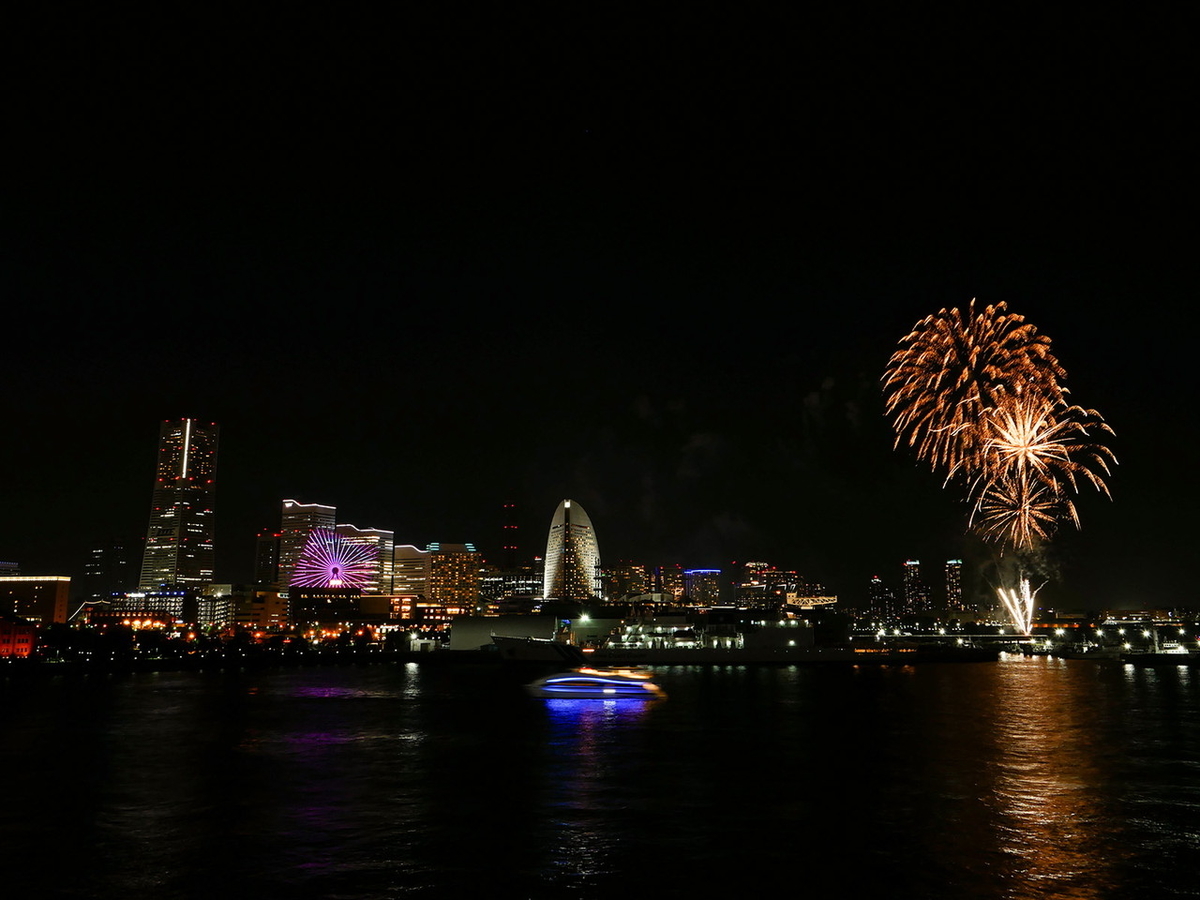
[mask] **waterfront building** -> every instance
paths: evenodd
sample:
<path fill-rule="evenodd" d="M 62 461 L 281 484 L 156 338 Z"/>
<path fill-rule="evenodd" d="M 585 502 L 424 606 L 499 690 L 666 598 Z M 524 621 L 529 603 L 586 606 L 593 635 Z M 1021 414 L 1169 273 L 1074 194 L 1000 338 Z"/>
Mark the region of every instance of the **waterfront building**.
<path fill-rule="evenodd" d="M 0 575 L 0 615 L 8 615 L 24 620 L 46 624 L 67 622 L 71 578 L 67 576 Z"/>
<path fill-rule="evenodd" d="M 685 592 L 684 571 L 680 565 L 676 564 L 671 566 L 658 567 L 656 571 L 656 591 L 664 595 L 664 601 L 668 604 L 677 604 L 682 603 Z"/>
<path fill-rule="evenodd" d="M 543 594 L 545 598 L 569 601 L 586 601 L 601 595 L 600 556 L 595 531 L 585 509 L 567 498 L 559 504 L 553 516 L 547 542 Z"/>
<path fill-rule="evenodd" d="M 82 584 L 82 598 L 88 600 L 105 600 L 113 594 L 131 589 L 137 581 L 126 542 L 121 541 L 112 541 L 99 544 L 94 544 L 84 563 Z"/>
<path fill-rule="evenodd" d="M 417 596 L 427 596 L 430 570 L 430 551 L 410 544 L 394 545 L 393 552 L 392 583 L 391 593 L 396 595 Z"/>
<path fill-rule="evenodd" d="M 287 590 L 291 584 L 293 572 L 303 553 L 310 534 L 316 528 L 331 530 L 335 527 L 336 507 L 315 503 L 304 503 L 291 499 L 286 499 L 282 502 L 276 585 L 283 590 Z"/>
<path fill-rule="evenodd" d="M 905 561 L 903 575 L 904 607 L 903 612 L 907 614 L 920 614 L 930 612 L 931 606 L 928 587 L 921 579 L 920 560 L 910 559 Z"/>
<path fill-rule="evenodd" d="M 0 613 L 0 658 L 26 658 L 33 655 L 36 639 L 36 626 L 32 623 L 23 619 L 15 618 Z"/>
<path fill-rule="evenodd" d="M 712 606 L 720 603 L 720 581 L 721 569 L 693 569 L 684 571 L 684 593 L 688 603 L 695 606 Z"/>
<path fill-rule="evenodd" d="M 426 599 L 445 608 L 447 615 L 473 614 L 480 597 L 480 559 L 478 551 L 472 544 L 449 544 L 436 542 L 428 545 L 429 565 Z"/>
<path fill-rule="evenodd" d="M 216 627 L 220 628 L 233 624 L 235 620 L 234 586 L 230 584 L 213 584 L 207 586 L 197 599 L 196 623 L 203 627 Z"/>
<path fill-rule="evenodd" d="M 888 621 L 896 615 L 895 600 L 894 592 L 884 584 L 881 578 L 877 575 L 871 577 L 869 592 L 869 604 L 871 617 L 878 621 Z"/>
<path fill-rule="evenodd" d="M 763 562 L 748 562 L 742 565 L 742 574 L 735 586 L 735 600 L 741 607 L 771 609 L 786 604 L 794 604 L 799 600 L 810 598 L 825 598 L 826 594 L 824 587 L 818 584 L 808 584 L 797 571 L 779 569 L 773 565 Z"/>
<path fill-rule="evenodd" d="M 257 588 L 235 590 L 232 595 L 234 619 L 237 625 L 250 628 L 281 629 L 286 628 L 290 623 L 287 598 L 277 590 Z"/>
<path fill-rule="evenodd" d="M 199 606 L 199 593 L 192 587 L 176 586 L 150 591 L 133 591 L 114 595 L 107 605 L 93 604 L 93 616 L 124 621 L 138 621 L 148 625 L 152 622 L 161 625 L 181 623 L 193 623 L 198 620 Z"/>
<path fill-rule="evenodd" d="M 219 426 L 193 419 L 165 420 L 160 427 L 155 484 L 139 585 L 141 590 L 148 591 L 165 584 L 199 587 L 212 582 L 214 568 L 214 504 Z"/>
<path fill-rule="evenodd" d="M 491 607 L 514 604 L 532 607 L 534 599 L 541 596 L 543 585 L 543 574 L 533 566 L 523 566 L 513 570 L 506 570 L 486 565 L 480 574 L 480 598 Z"/>
<path fill-rule="evenodd" d="M 957 612 L 965 609 L 962 586 L 962 560 L 958 559 L 946 560 L 945 572 L 946 606 L 948 610 Z"/>
<path fill-rule="evenodd" d="M 256 548 L 254 570 L 254 585 L 267 590 L 280 590 L 279 571 L 282 533 L 277 531 L 260 532 L 256 537 Z"/>
<path fill-rule="evenodd" d="M 318 585 L 310 586 L 293 585 L 288 593 L 292 624 L 298 628 L 318 628 L 337 630 L 351 626 L 361 620 L 360 591 L 353 587 L 323 586 Z"/>
<path fill-rule="evenodd" d="M 604 572 L 604 591 L 607 598 L 612 601 L 617 601 L 631 597 L 643 595 L 649 591 L 650 579 L 645 565 L 623 561 Z"/>

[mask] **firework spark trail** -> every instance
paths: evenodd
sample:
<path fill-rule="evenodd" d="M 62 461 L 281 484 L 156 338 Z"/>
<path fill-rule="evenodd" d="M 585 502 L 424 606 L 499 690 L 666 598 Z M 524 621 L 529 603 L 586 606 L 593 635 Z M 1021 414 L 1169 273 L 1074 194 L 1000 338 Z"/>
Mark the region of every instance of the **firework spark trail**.
<path fill-rule="evenodd" d="M 375 548 L 369 545 L 352 541 L 333 531 L 321 528 L 313 528 L 309 535 L 293 573 L 291 585 L 299 587 L 363 587 L 375 572 L 377 556 Z"/>

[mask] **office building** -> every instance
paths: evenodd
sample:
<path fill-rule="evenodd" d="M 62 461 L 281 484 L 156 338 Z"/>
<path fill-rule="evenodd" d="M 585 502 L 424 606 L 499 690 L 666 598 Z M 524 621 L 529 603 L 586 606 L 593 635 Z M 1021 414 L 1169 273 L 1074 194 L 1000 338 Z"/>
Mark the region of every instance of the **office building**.
<path fill-rule="evenodd" d="M 259 588 L 265 590 L 280 590 L 279 573 L 282 533 L 277 531 L 260 532 L 256 537 L 256 546 L 254 576 L 254 584 Z"/>
<path fill-rule="evenodd" d="M 427 597 L 429 588 L 428 586 L 430 570 L 430 551 L 407 545 L 394 545 L 393 554 L 392 583 L 391 594 L 413 597 Z"/>
<path fill-rule="evenodd" d="M 481 563 L 479 553 L 472 544 L 454 544 L 432 543 L 428 545 L 429 557 L 429 571 L 427 600 L 442 605 L 451 617 L 463 614 L 473 615 L 480 598 L 480 573 Z"/>
<path fill-rule="evenodd" d="M 114 541 L 101 544 L 94 544 L 84 564 L 82 584 L 82 596 L 89 600 L 106 600 L 114 594 L 130 590 L 137 581 L 137 572 L 131 562 L 137 560 L 129 553 L 129 545 L 120 541 Z"/>
<path fill-rule="evenodd" d="M 963 611 L 965 608 L 963 600 L 962 581 L 962 559 L 954 559 L 946 561 L 945 570 L 946 606 L 949 611 Z"/>
<path fill-rule="evenodd" d="M 544 598 L 568 601 L 586 601 L 601 595 L 600 557 L 596 535 L 590 519 L 582 506 L 568 499 L 561 502 L 554 513 L 548 537 L 545 561 Z"/>
<path fill-rule="evenodd" d="M 884 584 L 881 578 L 877 575 L 871 577 L 869 592 L 870 613 L 873 619 L 880 622 L 889 621 L 896 613 L 894 592 Z"/>
<path fill-rule="evenodd" d="M 931 608 L 929 587 L 921 580 L 920 561 L 915 559 L 905 560 L 903 573 L 904 613 L 909 614 L 919 614 L 929 612 Z"/>
<path fill-rule="evenodd" d="M 154 590 L 163 585 L 199 588 L 212 582 L 214 570 L 214 505 L 218 439 L 218 425 L 191 419 L 166 420 L 160 426 L 156 476 L 139 586 L 144 591 Z"/>
<path fill-rule="evenodd" d="M 720 583 L 721 569 L 690 569 L 684 571 L 684 592 L 687 602 L 694 606 L 711 606 L 719 604 L 720 598 Z"/>
<path fill-rule="evenodd" d="M 605 594 L 609 601 L 620 601 L 627 598 L 640 596 L 648 592 L 650 581 L 646 565 L 622 561 L 604 573 Z"/>
<path fill-rule="evenodd" d="M 7 615 L 17 619 L 45 624 L 67 622 L 71 580 L 70 576 L 32 576 L 6 575 L 0 577 L 0 615 Z"/>

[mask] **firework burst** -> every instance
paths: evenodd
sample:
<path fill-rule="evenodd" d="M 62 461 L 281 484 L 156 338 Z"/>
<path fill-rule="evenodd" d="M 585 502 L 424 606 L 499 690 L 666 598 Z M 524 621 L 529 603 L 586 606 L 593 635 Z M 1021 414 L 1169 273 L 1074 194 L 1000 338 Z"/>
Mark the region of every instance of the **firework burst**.
<path fill-rule="evenodd" d="M 1066 516 L 1078 521 L 1075 509 L 1069 498 L 1045 485 L 1021 480 L 988 483 L 972 512 L 969 523 L 984 539 L 1021 550 L 1030 549 L 1039 541 L 1048 539 L 1055 531 L 1060 520 Z"/>
<path fill-rule="evenodd" d="M 300 558 L 292 574 L 291 585 L 297 587 L 337 587 L 360 588 L 368 582 L 375 570 L 377 554 L 373 546 L 352 541 L 333 531 L 315 527 L 309 534 Z"/>
<path fill-rule="evenodd" d="M 1068 493 L 1077 493 L 1081 482 L 1089 483 L 1105 495 L 1110 495 L 1104 479 L 1110 472 L 1109 464 L 1116 461 L 1109 448 L 1092 440 L 1090 429 L 1097 432 L 1112 432 L 1095 411 L 1073 406 L 1060 408 L 1057 415 L 1049 402 L 1028 395 L 1012 400 L 980 422 L 981 447 L 968 495 L 974 500 L 971 522 L 984 538 L 1027 550 L 1036 540 L 1049 538 L 1060 520 L 1069 519 L 1079 528 L 1078 512 Z"/>
<path fill-rule="evenodd" d="M 974 459 L 983 444 L 977 425 L 995 411 L 1021 395 L 1036 395 L 1055 405 L 1063 403 L 1063 391 L 1057 380 L 1065 374 L 1050 350 L 1050 341 L 1019 315 L 1007 313 L 1005 303 L 990 305 L 977 314 L 973 299 L 965 315 L 958 309 L 944 310 L 917 323 L 890 359 L 883 378 L 887 413 L 892 418 L 897 435 L 896 443 L 906 442 L 935 470 L 946 470 L 949 474 L 975 467 Z"/>

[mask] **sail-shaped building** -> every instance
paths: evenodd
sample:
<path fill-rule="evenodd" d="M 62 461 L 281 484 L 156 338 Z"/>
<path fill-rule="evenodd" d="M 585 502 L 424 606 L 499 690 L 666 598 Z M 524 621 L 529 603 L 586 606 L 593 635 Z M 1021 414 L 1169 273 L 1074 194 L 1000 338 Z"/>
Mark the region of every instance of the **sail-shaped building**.
<path fill-rule="evenodd" d="M 595 531 L 585 510 L 578 504 L 568 499 L 562 501 L 556 509 L 550 528 L 545 557 L 544 580 L 544 598 L 571 601 L 585 601 L 601 596 L 600 556 Z"/>

